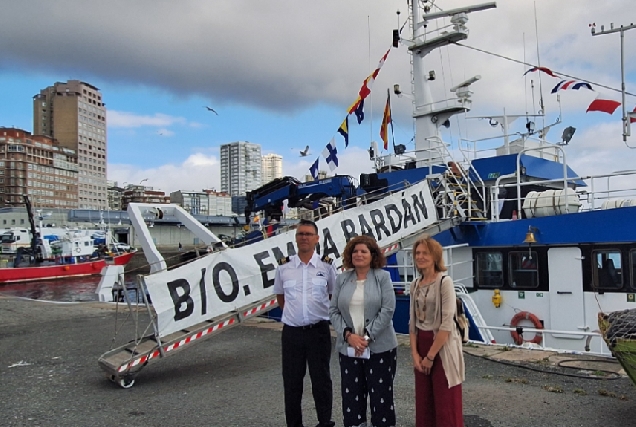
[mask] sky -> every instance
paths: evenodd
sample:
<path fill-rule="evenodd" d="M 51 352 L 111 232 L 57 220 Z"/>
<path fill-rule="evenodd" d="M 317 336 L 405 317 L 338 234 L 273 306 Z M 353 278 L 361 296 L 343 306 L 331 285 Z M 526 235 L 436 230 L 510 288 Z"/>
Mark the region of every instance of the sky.
<path fill-rule="evenodd" d="M 107 0 L 96 2 L 77 0 L 25 0 L 4 2 L 0 22 L 4 35 L 0 39 L 0 126 L 32 130 L 32 97 L 54 82 L 78 79 L 100 88 L 107 110 L 108 178 L 122 185 L 142 183 L 162 191 L 220 189 L 219 145 L 243 140 L 262 145 L 262 152 L 283 155 L 283 174 L 302 179 L 329 141 L 335 137 L 341 162 L 335 173 L 355 176 L 373 171 L 367 150 L 371 141 L 380 141 L 379 128 L 387 90 L 397 83 L 405 93 L 410 86 L 409 54 L 404 44 L 390 52 L 366 103 L 366 119 L 360 126 L 350 117 L 350 145 L 347 149 L 337 131 L 361 85 L 391 44 L 391 31 L 403 24 L 409 13 L 405 0 L 323 0 L 316 2 L 297 0 L 270 0 L 263 2 L 243 0 Z M 529 64 L 545 66 L 557 73 L 590 82 L 596 90 L 619 101 L 621 81 L 619 33 L 591 36 L 589 25 L 627 25 L 636 20 L 633 0 L 594 1 L 590 0 L 499 0 L 497 8 L 469 14 L 470 37 L 459 46 L 444 47 L 427 56 L 426 68 L 437 73 L 431 91 L 440 99 L 450 98 L 449 88 L 477 74 L 482 78 L 472 85 L 473 111 L 455 117 L 441 135 L 455 152 L 464 147 L 480 152 L 501 145 L 501 139 L 469 142 L 499 136 L 502 130 L 474 117 L 507 114 L 536 114 L 543 96 L 546 116 L 535 119 L 537 128 L 562 120 L 550 130 L 547 140 L 559 143 L 564 127 L 574 126 L 577 130 L 566 150 L 567 163 L 581 176 L 634 169 L 636 133 L 623 143 L 619 108 L 613 115 L 584 111 L 598 93 L 586 90 L 560 92 L 560 103 L 550 90 L 560 80 L 539 72 L 523 76 Z M 392 96 L 395 143 L 414 149 L 412 107 L 409 98 Z M 626 91 L 636 94 L 636 29 L 624 32 Z M 465 0 L 439 0 L 431 2 L 433 11 L 471 5 Z M 511 132 L 524 131 L 525 117 L 514 122 Z M 626 107 L 631 111 L 636 105 L 636 96 L 627 95 Z M 299 151 L 310 146 L 310 156 L 300 158 Z M 450 22 L 441 19 L 430 26 L 442 27 Z M 408 24 L 401 35 L 409 39 Z M 319 168 L 328 169 L 323 158 Z"/>

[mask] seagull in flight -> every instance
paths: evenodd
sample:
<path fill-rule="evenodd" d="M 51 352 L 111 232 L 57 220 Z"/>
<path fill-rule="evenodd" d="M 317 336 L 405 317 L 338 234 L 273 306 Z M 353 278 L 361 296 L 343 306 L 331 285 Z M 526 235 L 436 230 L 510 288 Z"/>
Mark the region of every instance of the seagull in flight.
<path fill-rule="evenodd" d="M 303 157 L 307 156 L 309 153 L 309 146 L 307 145 L 305 149 L 300 151 L 300 156 Z"/>
<path fill-rule="evenodd" d="M 209 111 L 215 113 L 217 115 L 219 114 L 212 108 L 208 106 L 204 106 L 204 108 L 205 108 Z"/>

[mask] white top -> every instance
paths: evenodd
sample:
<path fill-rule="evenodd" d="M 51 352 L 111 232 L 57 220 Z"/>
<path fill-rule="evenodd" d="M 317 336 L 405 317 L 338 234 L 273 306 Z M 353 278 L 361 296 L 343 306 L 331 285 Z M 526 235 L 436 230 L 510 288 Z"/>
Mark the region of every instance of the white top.
<path fill-rule="evenodd" d="M 353 323 L 354 329 L 354 333 L 360 335 L 364 335 L 364 285 L 365 279 L 361 280 L 356 280 L 356 288 L 351 298 L 350 303 L 349 310 L 351 318 Z"/>
<path fill-rule="evenodd" d="M 277 268 L 274 281 L 274 293 L 284 295 L 285 303 L 281 321 L 285 324 L 291 326 L 307 326 L 323 320 L 329 320 L 329 297 L 333 292 L 336 280 L 336 272 L 334 266 L 321 260 L 318 254 L 314 253 L 308 263 L 304 264 L 297 255 L 291 256 L 288 262 Z"/>

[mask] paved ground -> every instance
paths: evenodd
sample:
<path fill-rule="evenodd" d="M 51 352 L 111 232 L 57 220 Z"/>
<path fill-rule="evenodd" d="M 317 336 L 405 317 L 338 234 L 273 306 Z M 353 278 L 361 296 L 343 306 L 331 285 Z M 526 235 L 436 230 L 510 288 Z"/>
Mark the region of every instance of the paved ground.
<path fill-rule="evenodd" d="M 7 426 L 259 426 L 283 426 L 282 381 L 280 375 L 280 333 L 276 325 L 260 324 L 233 328 L 174 355 L 148 365 L 139 374 L 134 387 L 124 390 L 107 380 L 97 364 L 98 357 L 109 349 L 115 332 L 115 318 L 122 319 L 122 314 L 96 304 L 60 304 L 0 298 L 0 426 Z M 561 365 L 579 365 L 574 369 L 557 366 L 556 355 L 533 353 L 534 363 L 520 353 L 471 347 L 465 350 L 480 356 L 466 354 L 467 378 L 464 388 L 465 421 L 467 427 L 508 426 L 636 426 L 636 390 L 629 379 L 611 374 L 619 369 L 614 363 L 567 361 Z M 402 344 L 399 348 L 398 372 L 395 386 L 399 426 L 413 426 L 414 412 L 413 382 L 409 349 Z M 339 379 L 337 360 L 334 356 L 332 366 L 335 389 L 334 410 L 335 419 L 340 426 Z M 304 408 L 308 427 L 316 424 L 307 386 Z M 505 359 L 508 364 L 493 361 L 488 358 Z M 514 366 L 519 358 L 524 367 Z"/>

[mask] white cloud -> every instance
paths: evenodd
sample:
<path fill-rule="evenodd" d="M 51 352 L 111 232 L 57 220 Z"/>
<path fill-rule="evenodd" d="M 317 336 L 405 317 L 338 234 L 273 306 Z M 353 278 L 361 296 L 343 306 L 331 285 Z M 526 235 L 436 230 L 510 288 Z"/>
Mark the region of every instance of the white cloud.
<path fill-rule="evenodd" d="M 116 181 L 121 185 L 125 182 L 131 184 L 138 184 L 144 179 L 149 178 L 143 185 L 150 186 L 159 191 L 163 191 L 168 195 L 172 192 L 179 190 L 199 191 L 203 189 L 215 189 L 220 190 L 220 166 L 217 156 L 201 153 L 194 153 L 180 164 L 167 164 L 154 168 L 141 168 L 137 165 L 123 164 L 109 164 L 108 169 L 109 179 Z"/>
<path fill-rule="evenodd" d="M 164 127 L 176 124 L 186 124 L 187 120 L 182 117 L 176 117 L 160 113 L 156 113 L 153 115 L 140 115 L 135 113 L 110 110 L 108 112 L 108 126 L 115 128 L 134 128 L 146 126 L 157 127 Z"/>

